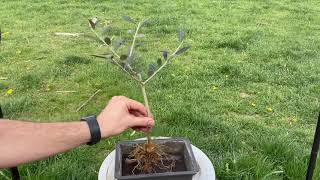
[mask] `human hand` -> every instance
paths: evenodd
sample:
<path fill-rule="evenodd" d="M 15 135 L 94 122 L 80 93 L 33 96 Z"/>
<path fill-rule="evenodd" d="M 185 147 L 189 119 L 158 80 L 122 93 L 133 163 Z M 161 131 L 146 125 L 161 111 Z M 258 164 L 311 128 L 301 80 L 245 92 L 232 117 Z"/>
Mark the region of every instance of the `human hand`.
<path fill-rule="evenodd" d="M 129 128 L 140 130 L 146 132 L 150 130 L 154 125 L 155 123 L 153 118 L 148 116 L 147 110 L 144 105 L 134 100 L 128 98 L 124 96 L 115 96 L 110 100 L 108 104 L 102 112 L 98 115 L 97 119 L 100 127 L 101 133 L 102 138 L 104 138 L 120 134 L 124 131 Z"/>

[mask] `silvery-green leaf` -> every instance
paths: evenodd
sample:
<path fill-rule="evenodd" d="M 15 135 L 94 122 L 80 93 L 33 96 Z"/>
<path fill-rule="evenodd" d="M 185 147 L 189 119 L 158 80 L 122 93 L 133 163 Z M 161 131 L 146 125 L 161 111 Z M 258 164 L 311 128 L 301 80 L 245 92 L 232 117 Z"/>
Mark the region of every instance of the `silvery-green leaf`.
<path fill-rule="evenodd" d="M 109 25 L 102 28 L 102 34 L 105 34 L 109 32 L 111 28 L 111 25 Z"/>
<path fill-rule="evenodd" d="M 126 64 L 123 62 L 119 62 L 120 65 L 124 68 Z"/>
<path fill-rule="evenodd" d="M 132 55 L 127 58 L 127 63 L 131 65 L 132 64 L 134 63 L 135 59 L 134 55 Z"/>
<path fill-rule="evenodd" d="M 124 46 L 124 41 L 121 39 L 119 39 L 115 41 L 114 48 L 115 50 L 119 49 L 123 44 Z"/>
<path fill-rule="evenodd" d="M 187 51 L 191 46 L 185 46 L 187 47 L 180 48 L 174 55 L 176 56 L 181 54 Z"/>
<path fill-rule="evenodd" d="M 107 54 L 104 56 L 108 59 L 112 59 L 113 57 L 113 55 L 111 54 Z"/>
<path fill-rule="evenodd" d="M 105 37 L 104 42 L 109 45 L 111 44 L 111 39 L 109 37 Z"/>
<path fill-rule="evenodd" d="M 112 59 L 113 57 L 113 55 L 111 54 L 105 54 L 101 55 L 92 55 L 92 56 L 105 59 Z"/>
<path fill-rule="evenodd" d="M 163 51 L 162 52 L 163 56 L 166 61 L 168 58 L 168 54 L 170 53 L 166 50 L 165 50 Z"/>
<path fill-rule="evenodd" d="M 126 71 L 131 72 L 131 68 L 129 64 L 127 63 L 125 63 L 124 68 Z"/>
<path fill-rule="evenodd" d="M 121 55 L 120 58 L 120 60 L 124 60 L 123 61 L 127 59 L 128 56 L 126 55 Z"/>
<path fill-rule="evenodd" d="M 153 64 L 149 64 L 148 69 L 148 75 L 151 76 L 156 70 L 156 66 Z"/>
<path fill-rule="evenodd" d="M 137 48 L 143 46 L 145 44 L 141 42 L 137 43 L 136 43 L 135 47 Z"/>
<path fill-rule="evenodd" d="M 180 43 L 184 38 L 185 36 L 185 32 L 181 30 L 179 30 L 178 37 Z"/>
<path fill-rule="evenodd" d="M 122 18 L 126 21 L 130 23 L 136 24 L 135 23 L 135 22 L 131 17 L 127 16 L 123 16 Z"/>
<path fill-rule="evenodd" d="M 149 19 L 147 19 L 143 21 L 140 26 L 141 27 L 145 26 L 149 24 Z"/>
<path fill-rule="evenodd" d="M 162 65 L 162 61 L 159 57 L 159 59 L 157 59 L 157 63 L 159 67 L 160 66 Z"/>
<path fill-rule="evenodd" d="M 97 17 L 95 17 L 93 18 L 88 20 L 91 28 L 94 29 L 95 29 L 98 22 L 98 21 Z"/>

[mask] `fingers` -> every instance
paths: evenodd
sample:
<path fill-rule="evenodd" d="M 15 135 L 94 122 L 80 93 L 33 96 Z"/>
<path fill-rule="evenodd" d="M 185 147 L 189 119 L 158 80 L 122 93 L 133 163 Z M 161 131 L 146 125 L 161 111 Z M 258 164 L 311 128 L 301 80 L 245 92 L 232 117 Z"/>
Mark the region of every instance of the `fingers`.
<path fill-rule="evenodd" d="M 129 113 L 134 116 L 139 117 L 146 117 L 138 111 L 134 110 L 130 110 Z"/>
<path fill-rule="evenodd" d="M 130 116 L 129 118 L 129 122 L 128 122 L 130 127 L 136 127 L 140 129 L 149 128 L 153 127 L 155 123 L 153 119 L 149 117 L 142 117 Z"/>
<path fill-rule="evenodd" d="M 147 110 L 144 105 L 139 102 L 136 101 L 128 98 L 126 101 L 127 101 L 127 106 L 130 112 L 135 111 L 137 111 L 144 116 L 148 116 Z"/>
<path fill-rule="evenodd" d="M 143 127 L 133 127 L 132 129 L 136 131 L 150 132 L 151 128 Z"/>
<path fill-rule="evenodd" d="M 153 128 L 140 126 L 136 126 L 131 128 L 137 131 L 150 132 L 150 130 Z M 133 116 L 140 117 L 145 117 L 138 111 L 132 110 L 134 111 L 130 111 L 130 112 Z M 153 116 L 152 113 L 150 117 L 153 119 Z"/>
<path fill-rule="evenodd" d="M 131 110 L 130 112 L 129 110 L 130 114 L 131 114 L 138 117 L 144 117 L 145 115 L 140 113 L 140 112 L 135 110 Z M 154 117 L 152 113 L 147 115 L 149 116 L 147 117 L 150 117 L 154 119 Z"/>

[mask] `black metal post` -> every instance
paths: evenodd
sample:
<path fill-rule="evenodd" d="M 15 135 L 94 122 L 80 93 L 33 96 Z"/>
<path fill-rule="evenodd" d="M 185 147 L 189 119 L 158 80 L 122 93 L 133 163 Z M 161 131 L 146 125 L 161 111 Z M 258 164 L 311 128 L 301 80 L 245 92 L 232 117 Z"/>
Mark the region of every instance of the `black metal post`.
<path fill-rule="evenodd" d="M 20 175 L 17 167 L 14 167 L 10 168 L 10 170 L 12 175 L 12 179 L 15 180 L 20 180 Z M 0 107 L 0 119 L 3 118 L 3 114 L 1 109 L 1 105 Z"/>
<path fill-rule="evenodd" d="M 316 129 L 315 133 L 314 140 L 311 152 L 309 164 L 307 171 L 306 178 L 306 180 L 312 180 L 313 174 L 315 167 L 317 158 L 318 150 L 319 152 L 320 136 L 320 112 L 319 115 Z"/>

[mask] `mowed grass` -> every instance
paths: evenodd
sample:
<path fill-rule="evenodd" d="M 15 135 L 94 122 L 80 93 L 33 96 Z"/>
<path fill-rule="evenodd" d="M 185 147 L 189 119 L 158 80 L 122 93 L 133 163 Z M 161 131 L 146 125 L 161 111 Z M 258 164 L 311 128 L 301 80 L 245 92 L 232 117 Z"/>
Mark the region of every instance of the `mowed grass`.
<path fill-rule="evenodd" d="M 115 67 L 90 55 L 104 50 L 88 29 L 87 19 L 96 16 L 101 19 L 114 20 L 122 30 L 129 26 L 120 19 L 123 14 L 138 19 L 147 17 L 152 19 L 152 24 L 142 31 L 147 35 L 151 58 L 145 61 L 154 61 L 160 54 L 159 50 L 168 48 L 172 51 L 177 44 L 176 37 L 177 29 L 182 28 L 187 32 L 187 41 L 193 48 L 178 59 L 149 84 L 147 88 L 151 106 L 157 122 L 153 135 L 160 136 L 187 137 L 196 146 L 203 150 L 211 160 L 215 168 L 218 179 L 304 179 L 310 152 L 319 105 L 320 83 L 320 2 L 315 0 L 305 1 L 286 0 L 248 1 L 216 1 L 204 0 L 150 1 L 146 0 L 138 1 L 119 0 L 107 1 L 52 1 L 28 1 L 0 1 L 0 25 L 5 35 L 0 46 L 0 102 L 7 118 L 26 119 L 39 122 L 78 121 L 80 117 L 92 114 L 98 114 L 112 96 L 123 95 L 141 101 L 143 100 L 139 87 Z M 144 137 L 140 133 L 130 136 L 131 130 L 120 136 L 105 140 L 92 147 L 83 146 L 72 151 L 44 160 L 19 167 L 23 179 L 97 179 L 99 168 L 104 159 L 114 148 L 117 141 Z M 103 90 L 90 103 L 79 112 L 75 112 L 76 108 L 98 89 Z M 53 32 L 84 32 L 89 34 L 79 37 L 56 37 Z M 0 179 L 10 178 L 8 170 L 0 170 Z M 315 179 L 320 179 L 320 165 L 316 169 Z M 13 89 L 14 93 L 10 96 L 6 95 L 7 89 Z M 77 91 L 73 93 L 60 93 L 56 91 Z"/>

